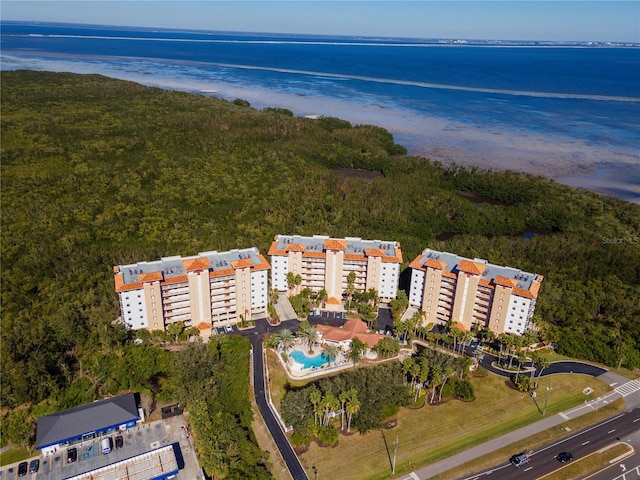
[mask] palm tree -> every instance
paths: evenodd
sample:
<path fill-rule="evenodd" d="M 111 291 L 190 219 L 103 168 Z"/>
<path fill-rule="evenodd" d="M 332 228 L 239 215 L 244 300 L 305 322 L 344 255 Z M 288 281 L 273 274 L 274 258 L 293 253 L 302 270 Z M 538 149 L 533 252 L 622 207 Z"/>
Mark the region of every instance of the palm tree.
<path fill-rule="evenodd" d="M 346 292 L 348 296 L 348 306 L 347 311 L 350 311 L 350 304 L 352 299 L 355 292 L 355 287 L 354 283 L 356 278 L 356 273 L 352 271 L 348 274 L 347 279 L 347 287 Z"/>
<path fill-rule="evenodd" d="M 319 406 L 322 399 L 322 394 L 317 388 L 313 388 L 309 394 L 309 399 L 313 406 L 314 412 L 314 425 L 317 425 L 317 421 L 319 410 Z"/>
<path fill-rule="evenodd" d="M 335 362 L 340 351 L 340 349 L 337 344 L 328 342 L 323 344 L 323 349 L 322 351 L 325 357 L 329 360 L 329 365 L 331 362 Z"/>
<path fill-rule="evenodd" d="M 346 405 L 347 415 L 347 432 L 350 432 L 351 421 L 353 416 L 359 412 L 360 408 L 360 404 L 355 394 L 355 388 L 354 393 L 349 399 Z"/>
<path fill-rule="evenodd" d="M 531 373 L 530 378 L 532 382 L 534 377 L 535 371 L 535 364 L 537 364 L 539 360 L 540 356 L 538 352 L 534 351 L 532 351 L 530 357 L 532 370 L 531 368 Z"/>
<path fill-rule="evenodd" d="M 415 362 L 414 358 L 410 357 L 407 357 L 402 363 L 402 370 L 405 376 L 404 379 L 404 383 L 406 386 L 406 377 L 409 376 Z"/>
<path fill-rule="evenodd" d="M 414 401 L 417 401 L 420 392 L 423 387 L 429 376 L 430 369 L 427 358 L 422 357 L 418 360 L 418 364 L 420 368 L 418 376 L 419 384 L 418 382 L 419 387 L 416 390 L 416 396 Z"/>
<path fill-rule="evenodd" d="M 440 379 L 442 373 L 442 369 L 440 365 L 434 364 L 431 368 L 431 379 L 432 391 L 431 398 L 429 403 L 433 403 L 435 395 L 436 388 Z"/>
<path fill-rule="evenodd" d="M 324 302 L 327 300 L 328 296 L 327 290 L 323 288 L 318 292 L 318 296 L 317 297 L 320 304 L 320 308 L 324 308 Z"/>
<path fill-rule="evenodd" d="M 300 330 L 298 333 L 298 337 L 302 339 L 304 343 L 309 346 L 309 354 L 313 354 L 313 347 L 319 340 L 319 336 L 317 331 L 314 326 L 310 326 L 309 328 Z"/>
<path fill-rule="evenodd" d="M 352 394 L 351 395 L 351 390 L 356 390 L 352 388 L 352 389 L 348 390 L 344 390 L 339 393 L 338 397 L 339 403 L 340 401 L 341 413 L 341 430 L 344 431 L 344 424 L 346 409 L 345 411 L 346 402 L 348 401 Z"/>
<path fill-rule="evenodd" d="M 537 388 L 539 379 L 544 369 L 549 367 L 550 363 L 546 358 L 541 356 L 538 360 L 538 364 L 540 368 L 535 384 L 535 388 Z"/>
<path fill-rule="evenodd" d="M 522 351 L 519 351 L 517 355 L 518 365 L 518 369 L 516 375 L 516 385 L 518 380 L 518 379 L 521 368 L 523 366 L 527 359 L 526 352 Z"/>
<path fill-rule="evenodd" d="M 351 342 L 351 346 L 347 354 L 347 358 L 353 360 L 355 367 L 366 347 L 364 343 L 357 338 L 354 338 Z"/>
<path fill-rule="evenodd" d="M 332 391 L 328 390 L 325 394 L 322 400 L 322 404 L 324 408 L 323 425 L 328 426 L 331 413 L 339 408 L 340 404 L 338 398 L 334 395 Z"/>
<path fill-rule="evenodd" d="M 278 335 L 280 345 L 281 345 L 285 354 L 287 356 L 288 349 L 292 346 L 295 341 L 295 336 L 290 329 L 283 329 Z"/>
<path fill-rule="evenodd" d="M 439 402 L 441 402 L 442 394 L 442 392 L 447 381 L 453 374 L 453 370 L 451 367 L 447 366 L 444 370 L 441 377 L 443 380 L 439 393 Z"/>

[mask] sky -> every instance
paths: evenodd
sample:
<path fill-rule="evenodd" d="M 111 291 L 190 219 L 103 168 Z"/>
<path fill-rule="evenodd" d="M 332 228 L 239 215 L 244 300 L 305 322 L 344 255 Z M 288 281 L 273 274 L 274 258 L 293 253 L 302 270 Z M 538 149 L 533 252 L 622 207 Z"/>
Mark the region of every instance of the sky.
<path fill-rule="evenodd" d="M 0 19 L 5 20 L 18 20 L 224 31 L 421 38 L 527 40 L 640 42 L 640 0 L 594 0 L 568 1 L 488 0 L 392 1 L 386 0 L 354 1 L 330 0 L 326 1 L 306 0 L 272 1 L 263 0 L 201 1 L 114 0 L 110 1 L 88 0 L 58 1 L 3 0 L 0 4 Z"/>

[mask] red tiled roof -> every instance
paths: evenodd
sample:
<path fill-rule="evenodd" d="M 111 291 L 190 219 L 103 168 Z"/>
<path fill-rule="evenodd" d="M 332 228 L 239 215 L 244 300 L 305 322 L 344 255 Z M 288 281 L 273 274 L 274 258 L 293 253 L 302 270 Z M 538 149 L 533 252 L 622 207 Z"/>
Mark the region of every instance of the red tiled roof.
<path fill-rule="evenodd" d="M 214 270 L 209 272 L 209 276 L 210 278 L 214 277 L 218 277 L 232 275 L 236 274 L 234 268 L 227 268 L 229 269 L 218 270 Z"/>
<path fill-rule="evenodd" d="M 192 259 L 182 260 L 182 264 L 185 270 L 186 271 L 207 270 L 212 267 L 210 261 L 206 258 L 201 257 L 197 257 Z"/>
<path fill-rule="evenodd" d="M 457 270 L 465 272 L 470 273 L 477 275 L 481 275 L 484 270 L 487 269 L 485 265 L 468 260 L 464 259 L 459 262 L 457 266 Z"/>
<path fill-rule="evenodd" d="M 373 248 L 368 248 L 364 250 L 367 256 L 381 257 L 385 256 L 385 251 L 381 249 Z"/>
<path fill-rule="evenodd" d="M 288 252 L 291 251 L 299 251 L 303 252 L 305 250 L 305 246 L 302 244 L 293 244 L 293 243 L 287 245 L 285 250 Z"/>
<path fill-rule="evenodd" d="M 442 273 L 442 275 L 447 277 L 456 279 L 457 277 L 457 275 L 452 272 L 447 270 L 443 270 Z"/>
<path fill-rule="evenodd" d="M 124 282 L 124 273 L 119 273 L 114 276 L 115 288 L 116 292 L 128 291 L 142 288 L 142 283 L 139 282 L 126 284 Z"/>
<path fill-rule="evenodd" d="M 494 284 L 512 288 L 517 286 L 518 282 L 517 280 L 510 278 L 497 275 L 496 276 L 493 280 Z"/>
<path fill-rule="evenodd" d="M 211 329 L 212 327 L 213 326 L 209 323 L 204 322 L 200 322 L 196 327 L 199 331 Z"/>
<path fill-rule="evenodd" d="M 367 324 L 363 321 L 359 319 L 348 319 L 345 323 L 343 328 L 353 333 L 366 333 L 368 329 Z"/>
<path fill-rule="evenodd" d="M 344 256 L 345 259 L 353 260 L 357 260 L 366 261 L 366 257 L 364 255 L 360 254 L 349 253 L 345 253 Z"/>
<path fill-rule="evenodd" d="M 232 261 L 230 262 L 233 268 L 236 269 L 251 267 L 253 265 L 253 261 L 249 258 L 238 260 Z"/>
<path fill-rule="evenodd" d="M 336 239 L 327 239 L 324 243 L 324 249 L 329 250 L 346 250 L 347 248 L 347 242 L 346 240 Z"/>
<path fill-rule="evenodd" d="M 326 300 L 326 303 L 334 305 L 341 305 L 341 301 L 335 298 L 336 297 L 331 297 Z"/>
<path fill-rule="evenodd" d="M 447 264 L 446 262 L 437 260 L 431 258 L 427 260 L 424 265 L 428 267 L 434 268 L 440 270 L 444 270 L 445 267 L 446 269 Z"/>
<path fill-rule="evenodd" d="M 144 273 L 138 275 L 138 281 L 141 282 L 161 281 L 163 280 L 163 276 L 162 272 L 158 271 L 154 272 Z"/>
<path fill-rule="evenodd" d="M 359 333 L 354 335 L 355 339 L 356 337 L 370 348 L 375 347 L 381 339 L 385 338 L 385 335 L 372 333 Z"/>

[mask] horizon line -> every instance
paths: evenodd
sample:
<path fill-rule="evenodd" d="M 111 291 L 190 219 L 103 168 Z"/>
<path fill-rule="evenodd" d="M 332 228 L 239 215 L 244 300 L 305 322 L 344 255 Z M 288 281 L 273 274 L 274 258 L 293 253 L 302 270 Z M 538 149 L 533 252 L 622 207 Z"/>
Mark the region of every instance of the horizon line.
<path fill-rule="evenodd" d="M 488 44 L 495 42 L 500 42 L 530 46 L 570 45 L 591 46 L 631 46 L 640 47 L 640 42 L 628 41 L 594 40 L 550 40 L 516 39 L 445 37 L 410 37 L 374 35 L 303 33 L 231 30 L 210 30 L 194 28 L 164 27 L 87 23 L 65 22 L 30 20 L 0 20 L 0 24 L 5 23 L 76 26 L 89 27 L 102 27 L 130 29 L 159 30 L 170 32 L 200 33 L 207 34 L 253 35 L 274 36 L 290 36 L 316 38 L 320 37 L 346 39 L 378 40 L 391 41 L 399 40 L 408 41 L 439 42 L 448 42 L 453 46 L 464 46 L 466 43 L 452 43 L 455 42 L 466 42 Z"/>

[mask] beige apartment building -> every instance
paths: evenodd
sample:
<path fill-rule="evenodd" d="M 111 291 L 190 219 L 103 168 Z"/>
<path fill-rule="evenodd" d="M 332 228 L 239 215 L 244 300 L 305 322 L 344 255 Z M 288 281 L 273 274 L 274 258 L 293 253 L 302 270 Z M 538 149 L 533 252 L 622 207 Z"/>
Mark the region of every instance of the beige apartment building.
<path fill-rule="evenodd" d="M 171 256 L 154 261 L 114 267 L 115 287 L 119 297 L 122 321 L 130 329 L 164 330 L 167 325 L 180 321 L 203 330 L 235 323 L 253 316 L 266 315 L 269 289 L 267 272 L 271 266 L 256 248 L 222 252 L 206 252 L 190 257 Z"/>
<path fill-rule="evenodd" d="M 525 272 L 514 268 L 495 265 L 481 259 L 469 259 L 450 253 L 426 249 L 410 263 L 411 279 L 409 303 L 418 308 L 424 313 L 425 324 L 445 323 L 450 320 L 459 324 L 468 331 L 474 326 L 486 326 L 496 334 L 505 333 L 522 334 L 526 330 L 533 315 L 540 285 L 543 279 L 541 275 Z"/>
<path fill-rule="evenodd" d="M 287 279 L 288 272 L 301 277 L 301 284 L 297 287 L 297 291 L 307 288 L 316 293 L 324 289 L 327 293 L 326 308 L 341 309 L 342 297 L 348 286 L 348 274 L 355 272 L 354 288 L 360 292 L 375 288 L 381 301 L 387 301 L 396 298 L 402 254 L 400 244 L 394 241 L 366 240 L 350 237 L 339 239 L 318 235 L 312 237 L 295 235 L 276 235 L 268 253 L 272 262 L 271 275 L 271 287 L 281 291 L 288 291 L 289 287 Z"/>

